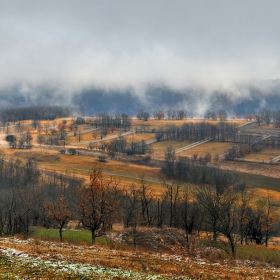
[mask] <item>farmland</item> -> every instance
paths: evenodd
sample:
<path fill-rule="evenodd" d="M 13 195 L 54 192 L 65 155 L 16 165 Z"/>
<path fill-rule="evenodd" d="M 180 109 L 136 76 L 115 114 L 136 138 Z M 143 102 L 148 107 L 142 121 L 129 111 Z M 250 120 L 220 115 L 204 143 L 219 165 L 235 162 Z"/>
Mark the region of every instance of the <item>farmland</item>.
<path fill-rule="evenodd" d="M 271 164 L 265 163 L 280 155 L 276 137 L 274 142 L 260 142 L 257 152 L 251 151 L 242 158 L 227 161 L 224 156 L 230 148 L 245 147 L 246 121 L 230 121 L 227 128 L 232 129 L 232 124 L 236 126 L 237 134 L 229 137 L 221 134 L 217 137 L 204 141 L 197 135 L 185 140 L 181 134 L 175 135 L 170 129 L 176 127 L 180 130 L 181 126 L 211 129 L 207 125 L 219 125 L 218 121 L 198 120 L 154 120 L 142 121 L 133 118 L 129 127 L 103 127 L 92 125 L 85 117 L 85 123 L 77 124 L 71 118 L 52 121 L 42 121 L 35 130 L 31 121 L 19 124 L 10 124 L 8 129 L 2 128 L 1 155 L 10 163 L 27 165 L 33 162 L 40 171 L 40 176 L 53 177 L 63 175 L 66 181 L 57 181 L 62 185 L 67 185 L 67 178 L 77 178 L 83 180 L 83 185 L 91 182 L 92 167 L 101 163 L 103 178 L 122 189 L 126 196 L 134 196 L 133 190 L 149 190 L 150 198 L 158 205 L 171 186 L 181 191 L 196 190 L 198 185 L 193 182 L 181 182 L 179 187 L 172 178 L 166 178 L 162 172 L 168 151 L 174 156 L 174 160 L 188 160 L 195 166 L 225 170 L 247 185 L 247 194 L 252 197 L 252 204 L 268 197 L 276 203 L 280 203 L 279 174 L 280 167 L 277 162 Z M 219 275 L 221 279 L 231 277 L 244 280 L 245 274 L 249 277 L 261 276 L 269 279 L 278 275 L 277 269 L 270 271 L 266 267 L 254 269 L 242 262 L 248 258 L 253 261 L 250 265 L 255 266 L 255 260 L 262 263 L 269 261 L 273 267 L 279 265 L 277 242 L 269 243 L 274 249 L 266 249 L 262 246 L 257 249 L 255 245 L 248 246 L 236 244 L 236 256 L 240 261 L 231 260 L 230 254 L 226 254 L 221 243 L 217 249 L 213 249 L 216 245 L 208 242 L 203 235 L 196 237 L 194 252 L 186 251 L 187 245 L 183 232 L 177 229 L 167 234 L 160 230 L 137 227 L 127 228 L 121 223 L 118 229 L 114 228 L 101 238 L 98 237 L 94 246 L 90 246 L 91 234 L 73 219 L 63 233 L 63 240 L 69 245 L 62 245 L 63 258 L 59 258 L 60 250 L 58 230 L 52 222 L 52 229 L 36 227 L 27 234 L 31 240 L 26 244 L 18 244 L 12 240 L 0 242 L 3 253 L 6 257 L 3 261 L 7 267 L 13 261 L 22 273 L 22 278 L 30 273 L 57 275 L 52 277 L 87 277 L 94 275 L 106 279 L 116 274 L 121 279 L 148 279 L 166 279 L 187 276 L 196 279 L 214 279 L 217 271 L 211 263 L 210 259 L 219 266 Z M 36 264 L 37 270 L 27 268 L 36 256 L 36 249 L 43 257 L 47 252 L 44 243 L 49 248 L 52 258 L 59 262 L 66 272 L 55 272 L 52 262 Z M 168 235 L 159 237 L 166 245 L 164 249 L 160 246 L 154 249 L 156 255 L 151 255 L 147 246 L 136 236 L 149 232 L 148 240 L 163 233 Z M 12 134 L 19 138 L 26 133 L 33 139 L 31 149 L 24 146 L 17 148 L 6 142 L 6 136 Z M 130 260 L 132 270 L 126 270 L 122 261 L 116 261 L 113 256 L 108 263 L 108 256 L 98 254 L 97 252 L 112 252 L 113 247 L 116 254 L 126 260 Z M 114 152 L 111 145 L 124 145 L 130 148 L 127 152 Z M 85 252 L 84 259 L 73 256 L 81 249 Z M 235 268 L 228 272 L 225 268 L 227 262 L 231 262 Z M 100 259 L 90 259 L 88 255 L 91 250 Z M 80 267 L 83 270 L 68 268 L 69 262 Z M 26 263 L 19 260 L 24 253 L 28 255 Z M 201 275 L 201 268 L 198 262 L 203 262 L 204 268 L 205 274 Z M 196 250 L 202 256 L 199 260 L 193 255 Z M 260 258 L 258 251 L 263 250 L 264 258 Z M 102 276 L 98 275 L 100 267 L 103 272 Z M 224 242 L 224 238 L 219 237 L 218 242 Z M 194 268 L 191 272 L 188 268 L 189 264 Z M 260 138 L 253 137 L 251 141 L 256 141 Z M 142 149 L 134 148 L 141 144 Z M 73 252 L 68 256 L 67 249 Z M 125 239 L 119 243 L 120 236 Z M 133 256 L 137 251 L 137 260 Z M 174 240 L 169 244 L 168 238 Z M 146 257 L 146 251 L 151 257 Z M 242 124 L 242 129 L 237 127 Z M 187 268 L 183 269 L 187 262 Z M 177 136 L 182 140 L 177 140 Z M 226 141 L 221 141 L 225 137 Z"/>
<path fill-rule="evenodd" d="M 143 173 L 152 180 L 157 181 L 162 160 L 168 146 L 175 150 L 182 148 L 187 148 L 175 155 L 179 157 L 185 156 L 190 158 L 195 154 L 197 158 L 204 157 L 208 152 L 211 157 L 211 163 L 225 169 L 233 170 L 237 172 L 266 176 L 261 180 L 265 182 L 265 177 L 271 177 L 278 178 L 278 165 L 271 165 L 267 168 L 257 162 L 269 161 L 280 155 L 280 150 L 267 148 L 257 153 L 252 152 L 244 157 L 244 160 L 255 160 L 256 163 L 248 163 L 225 162 L 221 158 L 227 150 L 234 146 L 238 148 L 238 143 L 212 141 L 188 148 L 192 141 L 163 140 L 148 145 L 150 151 L 149 154 L 152 160 L 159 160 L 152 168 L 150 163 L 146 168 L 143 164 L 137 164 L 146 155 L 138 155 L 131 157 L 121 154 L 116 153 L 116 158 L 112 159 L 107 155 L 106 148 L 100 149 L 101 146 L 111 141 L 106 139 L 119 139 L 120 136 L 128 142 L 147 141 L 155 139 L 155 133 L 151 132 L 153 128 L 162 129 L 169 125 L 181 125 L 185 123 L 197 123 L 202 121 L 193 119 L 181 120 L 159 120 L 151 119 L 145 122 L 137 119 L 132 119 L 130 130 L 133 132 L 136 128 L 145 127 L 142 132 L 128 134 L 120 129 L 106 129 L 106 134 L 100 137 L 104 129 L 84 124 L 79 125 L 74 128 L 73 122 L 73 118 L 68 118 L 51 121 L 42 121 L 36 131 L 31 126 L 31 121 L 26 121 L 20 124 L 25 131 L 30 131 L 33 138 L 33 151 L 21 150 L 21 155 L 17 155 L 16 150 L 6 148 L 4 139 L 7 131 L 3 128 L 2 141 L 3 145 L 2 148 L 7 156 L 12 155 L 23 160 L 31 156 L 38 164 L 42 169 L 55 169 L 61 172 L 67 171 L 72 172 L 79 176 L 86 176 L 92 165 L 92 163 L 98 160 L 98 156 L 103 155 L 107 158 L 104 167 L 107 172 L 120 178 L 124 178 L 123 174 L 130 174 L 132 178 L 138 178 Z M 53 137 L 51 131 L 52 127 L 58 126 L 63 120 L 65 123 L 65 131 L 66 135 L 65 140 L 56 140 L 57 146 L 37 144 L 35 140 L 40 134 L 44 139 Z M 79 155 L 72 156 L 68 154 L 59 154 L 57 150 L 72 148 L 80 148 Z M 245 120 L 233 120 L 228 122 L 241 126 L 245 124 L 244 129 L 247 127 Z M 9 133 L 16 133 L 18 124 L 9 126 Z M 250 132 L 252 125 L 248 124 L 248 128 Z M 210 123 L 218 123 L 218 121 L 213 121 L 209 120 Z M 214 161 L 215 156 L 219 158 L 215 163 Z M 126 177 L 128 185 L 130 180 Z M 130 179 L 133 183 L 136 179 Z M 253 125 L 254 129 L 259 128 Z M 47 157 L 48 153 L 52 158 Z M 145 132 L 148 128 L 149 133 Z M 256 186 L 261 187 L 258 183 Z M 58 134 L 58 130 L 54 133 Z M 74 137 L 74 129 L 76 132 Z"/>

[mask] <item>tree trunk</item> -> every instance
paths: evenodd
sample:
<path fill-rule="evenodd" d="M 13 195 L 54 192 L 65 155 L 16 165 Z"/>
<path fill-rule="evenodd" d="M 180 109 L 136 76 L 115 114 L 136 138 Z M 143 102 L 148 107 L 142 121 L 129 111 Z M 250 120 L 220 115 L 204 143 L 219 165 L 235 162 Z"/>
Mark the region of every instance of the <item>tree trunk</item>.
<path fill-rule="evenodd" d="M 62 236 L 62 231 L 63 227 L 60 227 L 59 232 L 60 238 L 60 242 L 62 242 L 63 241 Z"/>
<path fill-rule="evenodd" d="M 228 239 L 230 244 L 232 256 L 234 259 L 236 255 L 236 246 L 232 236 L 228 236 Z"/>
<path fill-rule="evenodd" d="M 91 230 L 92 240 L 92 246 L 95 242 L 96 236 L 95 231 L 96 230 Z"/>

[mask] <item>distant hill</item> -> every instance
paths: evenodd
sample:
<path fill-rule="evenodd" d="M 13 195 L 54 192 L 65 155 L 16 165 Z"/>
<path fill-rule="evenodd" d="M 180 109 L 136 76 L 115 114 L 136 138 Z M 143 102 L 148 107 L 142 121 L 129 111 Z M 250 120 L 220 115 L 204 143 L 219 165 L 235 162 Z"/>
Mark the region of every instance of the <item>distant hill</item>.
<path fill-rule="evenodd" d="M 39 86 L 31 86 L 23 88 L 22 85 L 15 85 L 9 88 L 0 89 L 0 97 L 1 99 L 0 108 L 55 105 L 62 106 L 74 106 L 80 114 L 93 115 L 101 111 L 110 112 L 118 111 L 133 116 L 137 115 L 138 110 L 142 109 L 151 113 L 155 110 L 180 109 L 185 109 L 190 114 L 199 116 L 203 116 L 206 109 L 216 110 L 223 109 L 235 114 L 244 114 L 251 113 L 257 110 L 268 107 L 272 109 L 278 109 L 280 104 L 280 80 L 274 81 L 268 81 L 261 84 L 243 86 L 236 90 L 228 91 L 212 91 L 189 88 L 182 90 L 176 90 L 163 86 L 149 86 L 140 92 L 135 91 L 134 89 L 118 90 L 108 90 L 96 87 L 81 90 L 71 93 L 59 87 L 45 85 Z"/>

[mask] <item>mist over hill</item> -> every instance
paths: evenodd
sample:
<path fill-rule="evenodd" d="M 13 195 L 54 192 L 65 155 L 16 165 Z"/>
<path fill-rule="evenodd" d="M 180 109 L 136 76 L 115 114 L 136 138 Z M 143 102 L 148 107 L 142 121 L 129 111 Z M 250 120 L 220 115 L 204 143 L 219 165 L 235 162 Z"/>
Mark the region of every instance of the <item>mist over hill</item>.
<path fill-rule="evenodd" d="M 107 89 L 99 87 L 94 87 L 78 90 L 74 92 L 58 86 L 43 85 L 37 86 L 18 84 L 8 88 L 1 88 L 0 93 L 1 102 L 0 108 L 53 105 L 66 106 L 71 106 L 77 109 L 77 114 L 94 115 L 100 112 L 105 112 L 112 113 L 118 111 L 133 116 L 137 115 L 138 110 L 143 109 L 151 113 L 157 110 L 167 111 L 169 109 L 183 109 L 187 111 L 189 115 L 198 116 L 203 116 L 207 109 L 214 110 L 225 109 L 230 114 L 247 114 L 265 108 L 278 109 L 280 104 L 280 80 L 273 81 L 267 81 L 253 85 L 242 86 L 233 88 L 231 91 L 215 90 L 210 91 L 202 88 L 187 88 L 183 90 L 174 89 L 170 87 L 161 85 L 148 86 L 140 91 L 133 88 L 123 89 Z"/>

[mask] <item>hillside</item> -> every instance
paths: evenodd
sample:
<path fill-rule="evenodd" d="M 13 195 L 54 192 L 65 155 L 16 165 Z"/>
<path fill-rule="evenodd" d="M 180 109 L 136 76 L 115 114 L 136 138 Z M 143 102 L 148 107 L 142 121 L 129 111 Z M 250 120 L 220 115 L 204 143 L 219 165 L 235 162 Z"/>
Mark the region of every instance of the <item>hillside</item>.
<path fill-rule="evenodd" d="M 193 243 L 188 252 L 183 244 L 174 240 L 174 232 L 166 230 L 156 230 L 140 235 L 142 238 L 159 239 L 154 244 L 153 249 L 140 247 L 141 242 L 136 249 L 125 246 L 124 237 L 121 245 L 117 243 L 111 243 L 109 247 L 98 245 L 90 246 L 76 245 L 31 239 L 5 238 L 0 238 L 0 249 L 1 253 L 0 264 L 0 272 L 2 279 L 26 279 L 26 277 L 36 279 L 136 279 L 208 279 L 268 279 L 266 280 L 280 278 L 279 261 L 273 263 L 246 260 L 232 259 L 223 256 L 223 252 L 217 249 Z M 161 246 L 156 246 L 159 242 Z"/>

